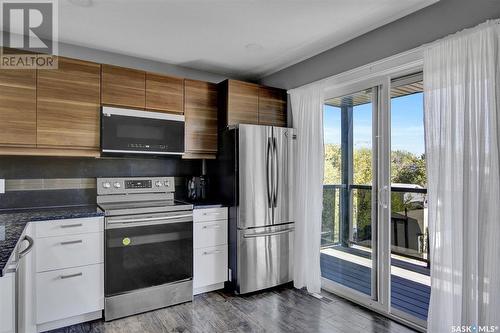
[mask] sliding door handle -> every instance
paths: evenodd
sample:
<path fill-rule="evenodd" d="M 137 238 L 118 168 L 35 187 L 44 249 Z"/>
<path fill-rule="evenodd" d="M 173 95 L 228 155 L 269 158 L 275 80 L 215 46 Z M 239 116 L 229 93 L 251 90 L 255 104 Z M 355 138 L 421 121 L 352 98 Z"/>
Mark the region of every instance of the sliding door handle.
<path fill-rule="evenodd" d="M 379 205 L 383 208 L 385 209 L 388 208 L 388 194 L 389 196 L 388 186 L 383 186 L 379 191 L 378 195 L 379 199 Z"/>

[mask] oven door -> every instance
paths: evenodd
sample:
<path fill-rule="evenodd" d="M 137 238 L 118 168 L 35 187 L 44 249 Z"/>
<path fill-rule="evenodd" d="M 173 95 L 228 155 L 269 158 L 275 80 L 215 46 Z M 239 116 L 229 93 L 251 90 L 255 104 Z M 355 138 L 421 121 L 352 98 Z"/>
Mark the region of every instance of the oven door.
<path fill-rule="evenodd" d="M 139 289 L 192 279 L 193 265 L 193 226 L 192 211 L 155 214 L 146 214 L 110 217 L 106 218 L 105 277 L 105 293 L 106 297 L 122 294 Z"/>
<path fill-rule="evenodd" d="M 101 148 L 103 153 L 112 154 L 130 154 L 181 155 L 184 153 L 184 136 L 185 124 L 183 115 L 176 115 L 163 113 L 143 111 L 110 107 L 103 107 L 101 121 Z"/>

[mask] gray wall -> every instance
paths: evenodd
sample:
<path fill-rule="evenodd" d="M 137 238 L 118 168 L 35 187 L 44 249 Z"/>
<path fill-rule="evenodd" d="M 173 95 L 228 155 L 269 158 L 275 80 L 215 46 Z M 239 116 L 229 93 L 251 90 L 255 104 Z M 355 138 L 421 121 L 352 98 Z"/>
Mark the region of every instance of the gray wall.
<path fill-rule="evenodd" d="M 472 27 L 489 19 L 500 18 L 500 0 L 442 0 L 437 3 L 379 28 L 320 54 L 265 77 L 260 80 L 262 84 L 290 89 L 352 69 L 411 49 L 466 28 Z"/>
<path fill-rule="evenodd" d="M 58 55 L 105 64 L 109 64 L 153 72 L 176 76 L 186 78 L 200 80 L 217 83 L 227 78 L 222 75 L 170 64 L 116 53 L 64 43 L 59 43 L 59 48 Z"/>

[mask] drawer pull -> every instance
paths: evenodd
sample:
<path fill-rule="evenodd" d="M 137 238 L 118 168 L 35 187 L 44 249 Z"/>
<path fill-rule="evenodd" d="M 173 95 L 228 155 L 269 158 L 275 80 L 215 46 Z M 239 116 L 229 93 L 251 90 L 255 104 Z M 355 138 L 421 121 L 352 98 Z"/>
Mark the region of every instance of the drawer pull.
<path fill-rule="evenodd" d="M 77 277 L 81 276 L 84 274 L 81 272 L 79 273 L 78 273 L 67 275 L 62 275 L 61 274 L 60 279 L 65 279 Z"/>
<path fill-rule="evenodd" d="M 204 228 L 202 229 L 219 229 L 220 227 L 220 225 L 207 225 L 202 227 Z"/>
<path fill-rule="evenodd" d="M 207 251 L 203 252 L 203 255 L 205 255 L 218 254 L 222 252 L 219 250 L 215 250 L 213 251 Z"/>
<path fill-rule="evenodd" d="M 62 225 L 59 227 L 64 228 L 68 228 L 81 227 L 84 225 L 81 223 L 76 224 Z"/>
<path fill-rule="evenodd" d="M 76 244 L 83 243 L 83 240 L 75 240 L 73 241 L 69 241 L 61 242 L 60 245 L 67 245 Z"/>

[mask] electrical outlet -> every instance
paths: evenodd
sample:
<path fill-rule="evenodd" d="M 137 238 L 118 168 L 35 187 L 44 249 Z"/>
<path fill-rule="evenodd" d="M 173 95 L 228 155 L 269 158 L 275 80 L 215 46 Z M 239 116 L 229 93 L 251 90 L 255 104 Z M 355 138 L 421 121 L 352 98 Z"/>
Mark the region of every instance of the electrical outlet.
<path fill-rule="evenodd" d="M 6 193 L 5 192 L 5 179 L 0 179 L 0 194 Z"/>

